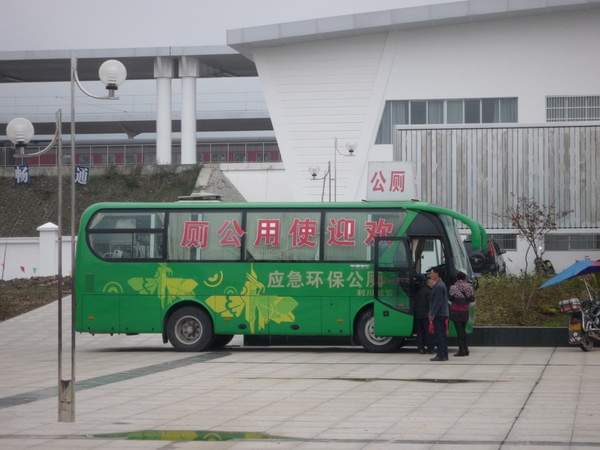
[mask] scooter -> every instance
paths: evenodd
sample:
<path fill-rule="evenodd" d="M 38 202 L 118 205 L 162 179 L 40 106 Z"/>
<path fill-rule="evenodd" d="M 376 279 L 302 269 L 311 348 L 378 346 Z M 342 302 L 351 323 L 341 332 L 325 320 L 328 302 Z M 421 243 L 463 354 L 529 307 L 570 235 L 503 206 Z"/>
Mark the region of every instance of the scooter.
<path fill-rule="evenodd" d="M 579 298 L 570 298 L 559 302 L 559 307 L 562 312 L 569 314 L 568 328 L 569 330 L 569 344 L 579 345 L 582 350 L 588 352 L 592 350 L 596 341 L 600 341 L 600 301 L 598 298 L 598 292 L 596 289 L 593 296 L 586 276 L 594 274 L 600 273 L 600 260 L 596 261 L 590 261 L 587 257 L 585 260 L 577 261 L 544 283 L 540 288 L 545 288 L 569 279 L 581 276 L 586 288 L 589 299 L 580 302 Z"/>
<path fill-rule="evenodd" d="M 578 298 L 572 298 L 560 301 L 559 306 L 560 310 L 570 315 L 568 323 L 569 335 L 569 343 L 575 345 L 579 345 L 582 350 L 588 352 L 593 349 L 595 341 L 600 341 L 600 301 L 591 297 L 591 294 L 590 299 L 580 302 Z"/>
<path fill-rule="evenodd" d="M 534 263 L 536 272 L 542 273 L 550 275 L 555 275 L 555 270 L 552 263 L 549 259 L 543 259 L 544 252 L 540 246 L 540 251 L 539 255 L 534 259 Z"/>

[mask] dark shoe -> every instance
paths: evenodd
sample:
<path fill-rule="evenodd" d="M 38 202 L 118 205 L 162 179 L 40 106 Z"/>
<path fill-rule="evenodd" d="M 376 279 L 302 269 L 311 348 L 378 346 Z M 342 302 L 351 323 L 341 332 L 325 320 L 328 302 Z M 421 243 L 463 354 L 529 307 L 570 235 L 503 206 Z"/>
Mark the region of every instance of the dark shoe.
<path fill-rule="evenodd" d="M 456 357 L 461 357 L 469 355 L 467 354 L 462 352 L 458 352 L 453 355 Z"/>
<path fill-rule="evenodd" d="M 430 361 L 448 361 L 448 358 L 442 358 L 438 356 L 435 357 L 430 359 Z"/>

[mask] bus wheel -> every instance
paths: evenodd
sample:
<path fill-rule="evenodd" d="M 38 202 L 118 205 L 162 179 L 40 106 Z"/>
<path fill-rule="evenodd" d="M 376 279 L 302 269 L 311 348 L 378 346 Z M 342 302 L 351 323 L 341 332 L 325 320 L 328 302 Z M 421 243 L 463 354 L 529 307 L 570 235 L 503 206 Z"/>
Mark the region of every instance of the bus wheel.
<path fill-rule="evenodd" d="M 356 335 L 359 343 L 368 351 L 381 353 L 394 351 L 401 347 L 404 341 L 402 337 L 389 337 L 376 336 L 374 330 L 374 315 L 372 309 L 367 309 L 361 313 L 356 325 Z"/>
<path fill-rule="evenodd" d="M 167 322 L 167 336 L 172 345 L 179 351 L 202 351 L 211 345 L 213 340 L 213 326 L 210 318 L 205 312 L 198 308 L 187 306 L 174 312 Z"/>

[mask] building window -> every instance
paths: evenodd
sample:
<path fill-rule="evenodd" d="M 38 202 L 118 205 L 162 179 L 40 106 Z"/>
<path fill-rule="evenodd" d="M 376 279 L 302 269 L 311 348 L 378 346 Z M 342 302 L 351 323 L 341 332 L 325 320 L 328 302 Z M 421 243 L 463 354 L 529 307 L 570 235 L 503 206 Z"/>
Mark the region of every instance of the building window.
<path fill-rule="evenodd" d="M 217 163 L 226 161 L 226 153 L 222 152 L 219 152 L 215 153 L 211 153 L 211 162 L 217 162 Z"/>
<path fill-rule="evenodd" d="M 502 250 L 515 251 L 517 250 L 517 234 L 488 234 L 488 238 L 494 240 Z"/>
<path fill-rule="evenodd" d="M 464 123 L 473 124 L 481 123 L 481 115 L 480 100 L 464 100 L 464 112 L 465 110 L 464 119 Z"/>
<path fill-rule="evenodd" d="M 410 120 L 411 124 L 427 124 L 427 103 L 424 101 L 414 101 L 410 103 Z"/>
<path fill-rule="evenodd" d="M 236 162 L 246 162 L 247 160 L 247 154 L 242 152 L 234 152 L 233 154 L 235 163 Z"/>
<path fill-rule="evenodd" d="M 575 251 L 573 250 L 582 251 L 589 250 L 591 251 L 600 250 L 600 234 L 549 234 L 545 236 L 545 249 L 552 251 Z"/>
<path fill-rule="evenodd" d="M 267 152 L 257 152 L 256 155 L 256 161 L 259 162 L 267 162 L 271 160 L 271 154 Z"/>
<path fill-rule="evenodd" d="M 546 98 L 546 112 L 547 122 L 585 121 L 600 120 L 600 96 L 550 96 Z"/>
<path fill-rule="evenodd" d="M 457 124 L 506 123 L 516 123 L 518 119 L 518 98 L 486 98 L 481 99 L 431 100 L 411 100 L 387 101 L 384 110 L 377 137 L 376 144 L 391 144 L 393 131 L 396 125 Z"/>
<path fill-rule="evenodd" d="M 101 156 L 102 165 L 105 166 L 112 166 L 116 164 L 116 158 L 114 154 L 105 154 Z"/>
<path fill-rule="evenodd" d="M 125 157 L 125 164 L 137 164 L 138 162 L 138 158 L 136 154 L 126 154 Z"/>

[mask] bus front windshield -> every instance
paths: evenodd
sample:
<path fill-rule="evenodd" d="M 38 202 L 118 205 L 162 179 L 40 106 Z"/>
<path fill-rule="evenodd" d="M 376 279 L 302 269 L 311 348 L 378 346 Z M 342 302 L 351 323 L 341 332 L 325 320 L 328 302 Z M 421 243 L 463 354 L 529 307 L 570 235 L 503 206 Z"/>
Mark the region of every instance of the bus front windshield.
<path fill-rule="evenodd" d="M 450 250 L 454 265 L 457 271 L 461 271 L 466 274 L 468 279 L 472 279 L 472 270 L 466 250 L 457 228 L 455 225 L 455 219 L 445 215 L 439 215 L 447 234 L 450 245 Z"/>

